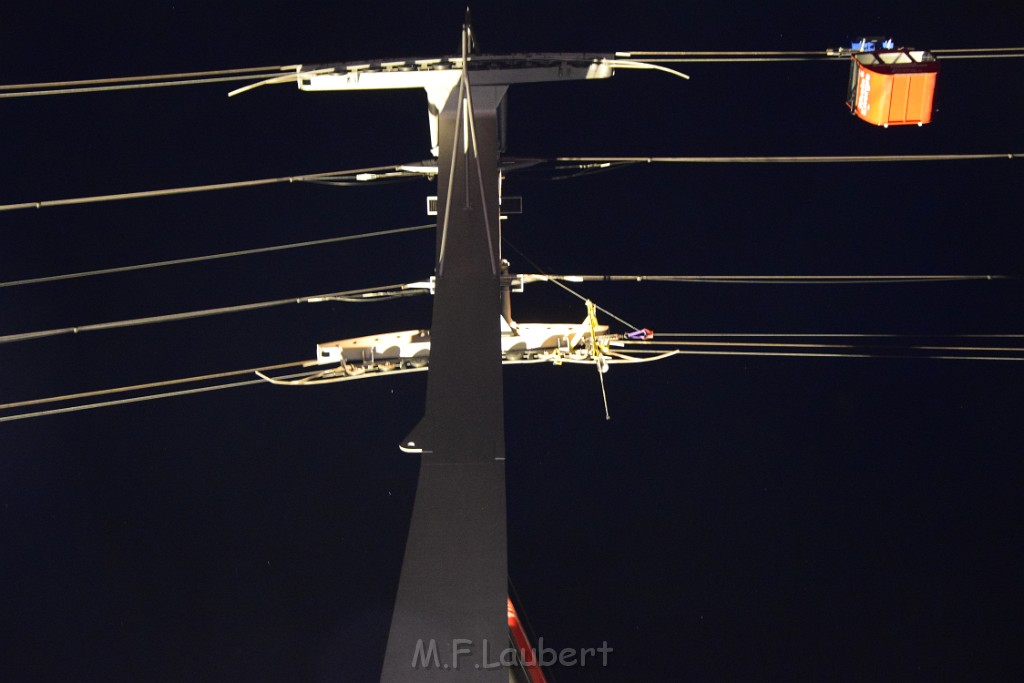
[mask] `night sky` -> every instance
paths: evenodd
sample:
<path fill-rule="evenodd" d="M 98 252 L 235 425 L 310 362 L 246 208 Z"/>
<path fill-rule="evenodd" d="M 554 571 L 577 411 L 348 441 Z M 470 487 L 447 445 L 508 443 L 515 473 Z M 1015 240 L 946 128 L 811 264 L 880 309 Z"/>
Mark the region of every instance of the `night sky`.
<path fill-rule="evenodd" d="M 608 667 L 555 668 L 553 681 L 890 680 L 1020 680 L 1024 367 L 1019 362 L 686 356 L 606 374 L 612 420 L 605 421 L 594 368 L 532 366 L 505 369 L 510 575 L 533 636 L 554 648 L 612 646 Z M 0 681 L 373 681 L 379 676 L 418 470 L 396 446 L 422 416 L 425 374 L 302 389 L 256 386 L 0 424 Z M 508 176 L 505 193 L 523 196 L 525 212 L 504 224 L 507 241 L 548 272 L 608 274 L 1021 274 L 1021 160 L 901 164 L 647 166 L 555 182 L 548 168 Z M 423 92 L 304 93 L 286 84 L 226 98 L 234 83 L 0 101 L 0 204 L 396 164 L 430 157 Z M 514 86 L 509 95 L 509 153 L 514 156 L 920 154 L 1021 151 L 1021 59 L 943 61 L 932 125 L 879 130 L 848 115 L 846 62 L 681 65 L 691 79 L 622 71 L 608 81 Z M 456 53 L 465 3 L 304 3 L 210 8 L 206 2 L 138 3 L 118 10 L 43 2 L 0 11 L 0 84 Z M 429 181 L 394 185 L 344 188 L 297 184 L 0 214 L 0 282 L 424 224 Z M 779 11 L 736 4 L 498 4 L 472 8 L 482 52 L 661 50 L 822 50 L 883 32 L 920 49 L 1022 45 L 1023 6 L 1005 2 L 870 5 L 807 3 Z M 0 403 L 313 358 L 316 342 L 430 326 L 430 300 L 421 298 L 374 304 L 321 303 L 0 345 Z M 575 286 L 630 323 L 666 332 L 1022 334 L 1023 286 L 1013 280 L 975 283 L 813 286 L 612 283 Z M 435 236 L 430 230 L 349 243 L 56 283 L 0 288 L 0 335 L 412 281 L 431 276 Z M 586 315 L 581 302 L 549 284 L 532 284 L 512 302 L 518 321 L 577 322 Z M 507 250 L 514 271 L 534 271 L 519 252 Z"/>

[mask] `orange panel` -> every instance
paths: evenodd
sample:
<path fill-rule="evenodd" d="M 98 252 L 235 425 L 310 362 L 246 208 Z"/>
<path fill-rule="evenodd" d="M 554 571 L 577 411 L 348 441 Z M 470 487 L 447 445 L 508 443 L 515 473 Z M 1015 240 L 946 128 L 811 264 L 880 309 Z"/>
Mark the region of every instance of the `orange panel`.
<path fill-rule="evenodd" d="M 932 73 L 916 74 L 912 77 L 908 94 L 908 102 L 906 123 L 914 122 L 927 123 L 931 120 L 933 98 L 936 79 L 936 74 Z"/>
<path fill-rule="evenodd" d="M 873 72 L 860 66 L 858 76 L 858 85 L 855 111 L 858 117 L 875 125 L 882 125 L 888 122 L 889 103 L 892 84 L 892 76 Z"/>
<path fill-rule="evenodd" d="M 897 75 L 892 77 L 892 84 L 890 104 L 886 122 L 892 124 L 903 123 L 907 121 L 908 93 L 910 89 L 912 77 L 909 75 Z"/>

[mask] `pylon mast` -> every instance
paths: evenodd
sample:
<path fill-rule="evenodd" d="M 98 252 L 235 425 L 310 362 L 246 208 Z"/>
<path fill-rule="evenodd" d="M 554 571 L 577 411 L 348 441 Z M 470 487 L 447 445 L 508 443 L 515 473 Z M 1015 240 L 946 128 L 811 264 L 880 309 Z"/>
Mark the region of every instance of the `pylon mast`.
<path fill-rule="evenodd" d="M 503 128 L 499 112 L 510 84 L 609 77 L 613 71 L 603 55 L 530 54 L 501 56 L 470 55 L 472 34 L 468 25 L 463 29 L 461 54 L 457 57 L 382 61 L 300 68 L 299 88 L 312 91 L 423 87 L 428 95 L 432 150 L 438 159 L 437 237 L 430 365 L 424 418 L 400 446 L 421 459 L 418 485 L 388 641 L 381 681 L 508 681 L 508 671 L 500 666 L 488 667 L 508 645 L 505 456 L 500 332 L 501 292 L 499 153 Z"/>

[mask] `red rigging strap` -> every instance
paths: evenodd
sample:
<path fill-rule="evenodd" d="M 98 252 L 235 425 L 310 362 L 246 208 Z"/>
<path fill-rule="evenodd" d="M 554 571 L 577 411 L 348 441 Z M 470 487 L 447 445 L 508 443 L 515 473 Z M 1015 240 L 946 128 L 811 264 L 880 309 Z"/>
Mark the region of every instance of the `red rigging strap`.
<path fill-rule="evenodd" d="M 548 683 L 537 660 L 536 654 L 531 645 L 510 597 L 507 602 L 508 625 L 511 638 L 516 649 L 524 670 L 529 678 L 529 683 Z"/>

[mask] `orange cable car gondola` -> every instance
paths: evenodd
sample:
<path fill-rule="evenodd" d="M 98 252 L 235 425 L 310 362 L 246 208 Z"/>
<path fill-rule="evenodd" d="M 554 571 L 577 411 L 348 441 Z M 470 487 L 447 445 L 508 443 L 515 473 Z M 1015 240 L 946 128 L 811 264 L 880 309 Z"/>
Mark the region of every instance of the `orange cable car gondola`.
<path fill-rule="evenodd" d="M 934 95 L 939 63 L 933 54 L 924 50 L 899 48 L 874 51 L 853 52 L 852 58 L 848 100 L 847 105 L 854 115 L 867 122 L 879 126 L 925 124 L 932 120 Z"/>

